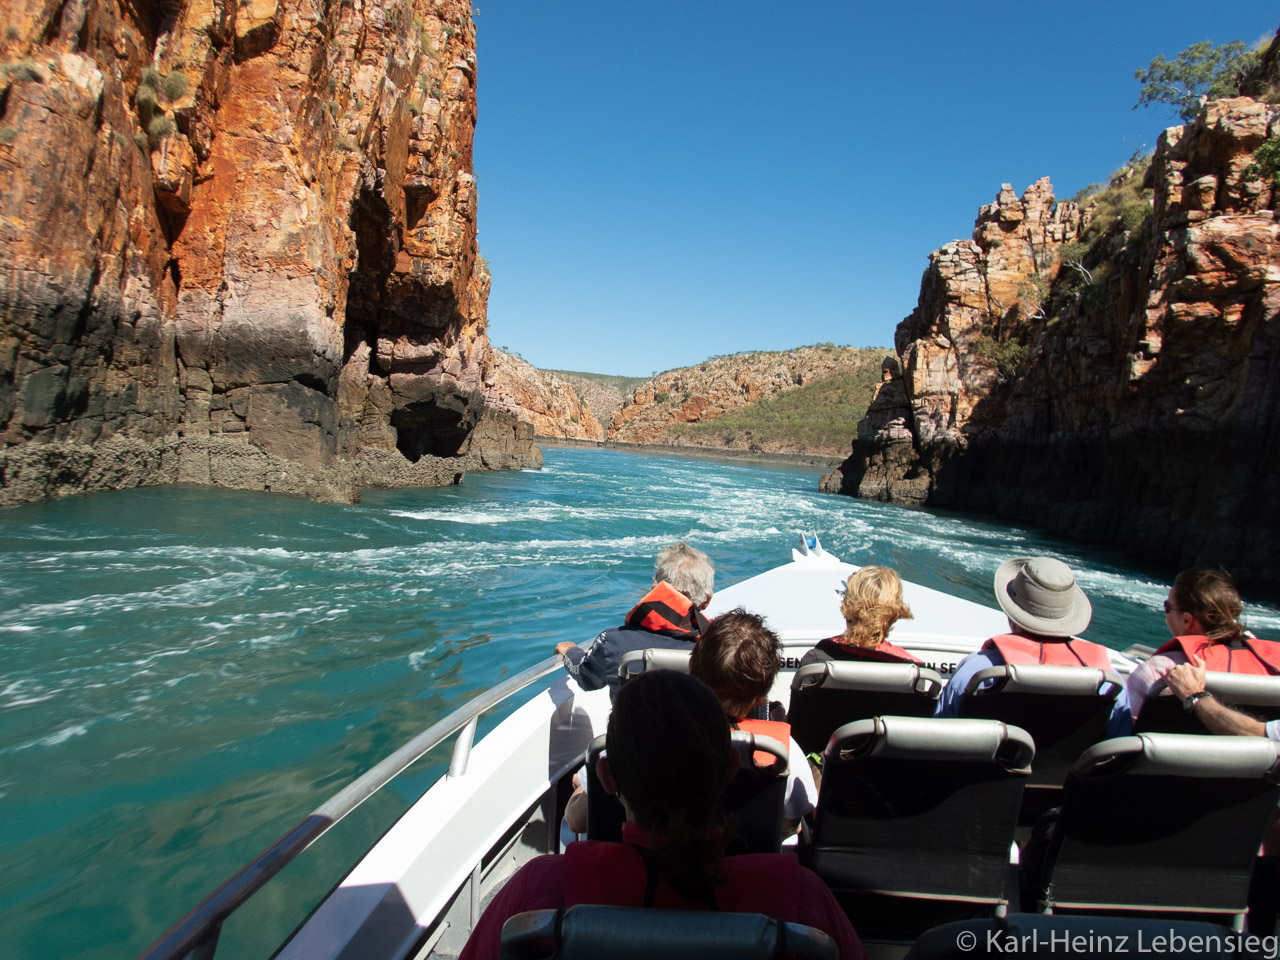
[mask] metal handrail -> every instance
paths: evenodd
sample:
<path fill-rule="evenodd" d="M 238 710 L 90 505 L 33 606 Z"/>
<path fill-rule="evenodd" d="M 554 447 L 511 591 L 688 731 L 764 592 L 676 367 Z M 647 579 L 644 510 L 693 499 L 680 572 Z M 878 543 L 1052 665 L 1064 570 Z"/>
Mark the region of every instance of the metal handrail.
<path fill-rule="evenodd" d="M 393 778 L 455 732 L 468 727 L 460 741 L 474 737 L 478 717 L 559 668 L 564 659 L 557 654 L 496 685 L 447 715 L 339 791 L 223 884 L 160 937 L 137 960 L 177 960 L 198 949 L 200 958 L 212 958 L 223 922 L 288 863 Z M 470 742 L 461 749 L 456 747 L 447 777 L 465 775 Z"/>

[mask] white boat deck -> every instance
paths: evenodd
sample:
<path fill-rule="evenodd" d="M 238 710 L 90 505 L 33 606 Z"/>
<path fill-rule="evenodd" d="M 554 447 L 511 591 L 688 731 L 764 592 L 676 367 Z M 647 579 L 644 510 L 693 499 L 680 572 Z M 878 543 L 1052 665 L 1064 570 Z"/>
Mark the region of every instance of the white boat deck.
<path fill-rule="evenodd" d="M 520 830 L 536 829 L 547 843 L 541 849 L 554 849 L 555 782 L 575 768 L 592 736 L 604 731 L 609 709 L 607 691 L 582 692 L 563 674 L 474 746 L 467 769 L 459 776 L 441 778 L 391 829 L 319 907 L 279 954 L 281 960 L 369 957 L 388 960 L 428 955 L 442 935 L 441 952 L 447 956 L 474 922 L 485 895 L 502 882 L 518 858 L 530 855 L 518 851 Z M 840 601 L 848 576 L 858 568 L 826 554 L 820 547 L 797 550 L 791 562 L 717 592 L 705 613 L 714 616 L 740 606 L 763 616 L 783 641 L 787 664 L 774 687 L 773 698 L 788 702 L 791 679 L 800 657 L 819 640 L 843 632 Z M 955 664 L 992 635 L 1007 632 L 1007 621 L 1002 611 L 911 583 L 904 583 L 904 594 L 915 618 L 897 623 L 891 637 L 945 677 L 954 672 Z M 1133 663 L 1115 651 L 1112 662 L 1125 673 Z"/>

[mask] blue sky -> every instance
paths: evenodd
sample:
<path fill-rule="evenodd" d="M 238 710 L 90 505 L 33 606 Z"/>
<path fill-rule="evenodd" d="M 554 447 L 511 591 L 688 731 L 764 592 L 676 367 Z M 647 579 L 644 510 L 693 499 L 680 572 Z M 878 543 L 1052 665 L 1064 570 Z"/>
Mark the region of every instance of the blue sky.
<path fill-rule="evenodd" d="M 891 344 L 896 324 L 914 308 L 929 253 L 952 239 L 970 236 L 977 212 L 1008 181 L 1018 192 L 1047 174 L 1063 199 L 1105 177 L 1177 119 L 1171 110 L 1132 109 L 1140 90 L 1133 70 L 1203 39 L 1258 41 L 1276 31 L 1280 9 L 1263 2 L 1224 2 L 1213 9 L 1180 0 L 1059 3 L 812 0 L 806 4 L 733 0 L 590 0 L 477 0 L 479 121 L 475 144 L 481 252 L 491 263 L 490 338 L 539 366 L 635 376 L 698 362 L 712 355 L 830 341 L 858 346 Z"/>

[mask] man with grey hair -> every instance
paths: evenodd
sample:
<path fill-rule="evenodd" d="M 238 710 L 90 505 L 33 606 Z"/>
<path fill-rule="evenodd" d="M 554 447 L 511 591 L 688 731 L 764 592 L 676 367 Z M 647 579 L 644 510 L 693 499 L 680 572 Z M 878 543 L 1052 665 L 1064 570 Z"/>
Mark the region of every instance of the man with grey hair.
<path fill-rule="evenodd" d="M 652 648 L 692 650 L 694 643 L 708 624 L 702 612 L 712 598 L 715 569 L 706 554 L 681 542 L 665 547 L 658 555 L 651 589 L 627 615 L 623 625 L 602 631 L 585 649 L 570 641 L 558 643 L 554 651 L 564 659 L 566 669 L 585 691 L 609 687 L 611 699 L 616 694 L 619 680 L 617 671 L 622 658 L 627 652 Z"/>

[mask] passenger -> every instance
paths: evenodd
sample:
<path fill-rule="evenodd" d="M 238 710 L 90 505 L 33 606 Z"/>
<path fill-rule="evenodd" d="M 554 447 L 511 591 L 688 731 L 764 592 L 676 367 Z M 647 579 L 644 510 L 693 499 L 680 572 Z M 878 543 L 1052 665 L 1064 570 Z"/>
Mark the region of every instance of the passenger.
<path fill-rule="evenodd" d="M 771 737 L 788 749 L 788 778 L 784 803 L 782 833 L 784 838 L 799 830 L 800 820 L 814 808 L 817 790 L 803 751 L 791 737 L 789 723 L 768 720 L 768 694 L 782 665 L 780 642 L 761 617 L 738 608 L 714 619 L 695 646 L 690 659 L 690 673 L 708 685 L 717 695 L 733 728 Z"/>
<path fill-rule="evenodd" d="M 563 908 L 581 903 L 654 908 L 758 913 L 823 929 L 836 940 L 841 958 L 864 958 L 864 950 L 848 919 L 822 881 L 790 854 L 755 854 L 721 858 L 728 839 L 718 807 L 720 794 L 738 766 L 724 712 L 714 694 L 699 680 L 672 670 L 641 674 L 621 689 L 608 724 L 607 755 L 598 760 L 597 771 L 604 788 L 619 795 L 627 815 L 622 843 L 581 841 L 570 844 L 564 854 L 540 856 L 526 864 L 509 880 L 482 915 L 462 953 L 462 960 L 494 960 L 499 957 L 501 928 L 509 917 L 528 910 Z"/>
<path fill-rule="evenodd" d="M 1074 636 L 1087 627 L 1091 619 L 1091 604 L 1077 584 L 1071 568 L 1063 562 L 1049 558 L 1016 558 L 1001 565 L 994 578 L 995 598 L 1007 616 L 1011 633 L 988 639 L 980 649 L 963 660 L 943 690 L 936 712 L 937 716 L 954 717 L 959 715 L 960 702 L 971 679 L 982 669 L 1009 664 L 1043 664 L 1081 666 L 1109 670 L 1111 666 L 1107 648 Z"/>
<path fill-rule="evenodd" d="M 1206 688 L 1206 664 L 1202 658 L 1193 654 L 1193 662 L 1176 664 L 1164 674 L 1165 683 L 1174 695 L 1182 701 L 1184 708 L 1195 715 L 1211 733 L 1224 735 L 1263 736 L 1280 742 L 1280 719 L 1264 722 L 1241 711 L 1220 702 Z"/>
<path fill-rule="evenodd" d="M 1226 571 L 1194 568 L 1179 573 L 1164 603 L 1165 622 L 1174 639 L 1158 649 L 1154 655 L 1130 673 L 1113 711 L 1108 733 L 1117 736 L 1128 734 L 1148 695 L 1174 666 L 1190 662 L 1193 657 L 1201 658 L 1209 671 L 1280 675 L 1280 643 L 1257 639 L 1247 633 L 1239 620 L 1242 610 L 1240 596 L 1230 575 Z"/>
<path fill-rule="evenodd" d="M 554 652 L 563 657 L 566 669 L 583 690 L 594 690 L 608 686 L 611 699 L 616 696 L 619 682 L 618 670 L 622 657 L 629 652 L 651 648 L 690 649 L 708 624 L 702 612 L 713 597 L 714 568 L 706 554 L 681 542 L 664 548 L 658 555 L 651 590 L 627 615 L 622 626 L 608 629 L 599 634 L 586 649 L 570 641 L 558 643 Z"/>
<path fill-rule="evenodd" d="M 846 625 L 843 635 L 822 640 L 802 657 L 800 666 L 834 660 L 852 660 L 882 662 L 921 662 L 918 658 L 886 640 L 894 623 L 900 619 L 914 619 L 904 601 L 902 583 L 895 570 L 880 566 L 864 566 L 849 577 L 841 606 Z"/>

